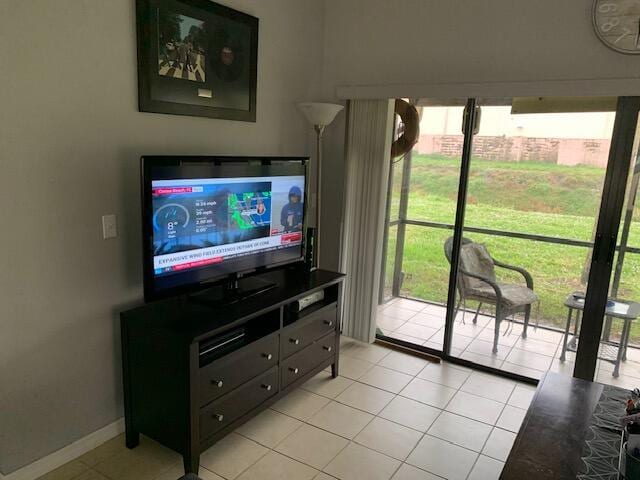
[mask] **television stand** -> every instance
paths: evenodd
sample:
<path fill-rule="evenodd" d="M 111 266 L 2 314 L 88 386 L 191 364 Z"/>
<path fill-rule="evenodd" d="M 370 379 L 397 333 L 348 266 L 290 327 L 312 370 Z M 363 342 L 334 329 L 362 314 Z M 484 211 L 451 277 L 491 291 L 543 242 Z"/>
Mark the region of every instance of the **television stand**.
<path fill-rule="evenodd" d="M 198 303 L 214 307 L 219 307 L 234 304 L 243 301 L 271 290 L 277 287 L 276 283 L 257 276 L 252 276 L 243 278 L 235 279 L 229 283 L 222 285 L 214 286 L 198 292 L 188 295 L 189 300 Z"/>
<path fill-rule="evenodd" d="M 135 449 L 142 434 L 183 455 L 185 473 L 198 474 L 200 454 L 226 435 L 329 366 L 333 377 L 338 375 L 343 274 L 323 270 L 305 271 L 282 269 L 261 275 L 258 281 L 241 282 L 243 292 L 262 290 L 271 284 L 268 294 L 246 296 L 244 301 L 226 304 L 192 301 L 184 296 L 157 301 L 121 313 L 126 446 Z M 321 290 L 324 298 L 299 312 L 297 300 Z M 221 295 L 223 288 L 209 293 Z"/>

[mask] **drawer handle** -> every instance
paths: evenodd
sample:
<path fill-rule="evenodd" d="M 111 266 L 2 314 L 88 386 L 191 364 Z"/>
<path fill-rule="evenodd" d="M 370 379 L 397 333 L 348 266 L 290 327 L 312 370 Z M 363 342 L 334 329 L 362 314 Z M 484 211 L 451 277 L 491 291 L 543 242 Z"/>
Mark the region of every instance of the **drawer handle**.
<path fill-rule="evenodd" d="M 324 323 L 325 325 L 329 326 L 333 326 L 333 321 L 329 320 L 325 320 Z"/>
<path fill-rule="evenodd" d="M 222 422 L 224 419 L 224 415 L 220 414 L 213 414 L 212 417 L 214 419 L 218 421 L 218 422 Z"/>
<path fill-rule="evenodd" d="M 327 351 L 327 352 L 331 352 L 332 351 L 332 347 L 330 346 L 323 346 L 323 349 Z"/>
<path fill-rule="evenodd" d="M 289 341 L 295 345 L 299 345 L 300 341 L 299 339 L 290 338 L 290 340 Z"/>
<path fill-rule="evenodd" d="M 267 391 L 271 391 L 272 387 L 272 385 L 268 384 L 263 384 L 261 387 Z"/>
<path fill-rule="evenodd" d="M 217 388 L 222 388 L 223 386 L 223 381 L 221 380 L 212 380 L 211 383 L 213 385 L 219 387 Z"/>
<path fill-rule="evenodd" d="M 268 353 L 270 354 L 264 353 L 262 356 L 267 360 L 271 360 L 273 358 L 272 354 Z"/>
<path fill-rule="evenodd" d="M 299 369 L 294 367 L 290 367 L 289 369 L 293 374 L 297 374 L 299 373 Z"/>

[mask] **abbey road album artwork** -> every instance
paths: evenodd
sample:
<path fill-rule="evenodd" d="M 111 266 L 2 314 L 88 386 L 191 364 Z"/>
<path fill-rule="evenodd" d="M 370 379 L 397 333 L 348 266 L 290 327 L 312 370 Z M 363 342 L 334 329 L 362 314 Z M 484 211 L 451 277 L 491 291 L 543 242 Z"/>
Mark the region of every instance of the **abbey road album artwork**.
<path fill-rule="evenodd" d="M 257 63 L 258 19 L 249 15 L 206 0 L 137 0 L 138 43 L 139 110 L 148 112 L 203 116 L 234 120 L 255 121 Z"/>

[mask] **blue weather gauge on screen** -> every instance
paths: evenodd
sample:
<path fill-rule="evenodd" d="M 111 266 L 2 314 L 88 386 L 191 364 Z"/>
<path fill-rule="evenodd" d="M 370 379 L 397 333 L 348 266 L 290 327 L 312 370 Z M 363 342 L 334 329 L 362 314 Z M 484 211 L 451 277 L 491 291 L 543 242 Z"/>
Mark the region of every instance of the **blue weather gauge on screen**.
<path fill-rule="evenodd" d="M 169 232 L 177 232 L 178 227 L 185 228 L 189 225 L 190 219 L 190 214 L 188 210 L 185 206 L 175 203 L 170 203 L 162 206 L 157 210 L 153 216 L 153 224 L 155 232 L 165 229 Z"/>

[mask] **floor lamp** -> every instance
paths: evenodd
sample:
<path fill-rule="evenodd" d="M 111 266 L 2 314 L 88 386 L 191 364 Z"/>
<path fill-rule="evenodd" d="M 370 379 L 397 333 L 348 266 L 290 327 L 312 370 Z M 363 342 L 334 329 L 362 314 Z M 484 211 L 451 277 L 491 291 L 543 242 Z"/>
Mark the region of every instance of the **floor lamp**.
<path fill-rule="evenodd" d="M 321 215 L 321 188 L 322 166 L 322 138 L 325 127 L 331 123 L 339 112 L 344 108 L 342 105 L 326 103 L 299 103 L 299 108 L 313 127 L 316 133 L 316 156 L 317 160 L 316 181 L 316 225 L 315 240 L 313 248 L 314 266 L 319 269 L 320 251 L 319 246 Z"/>

